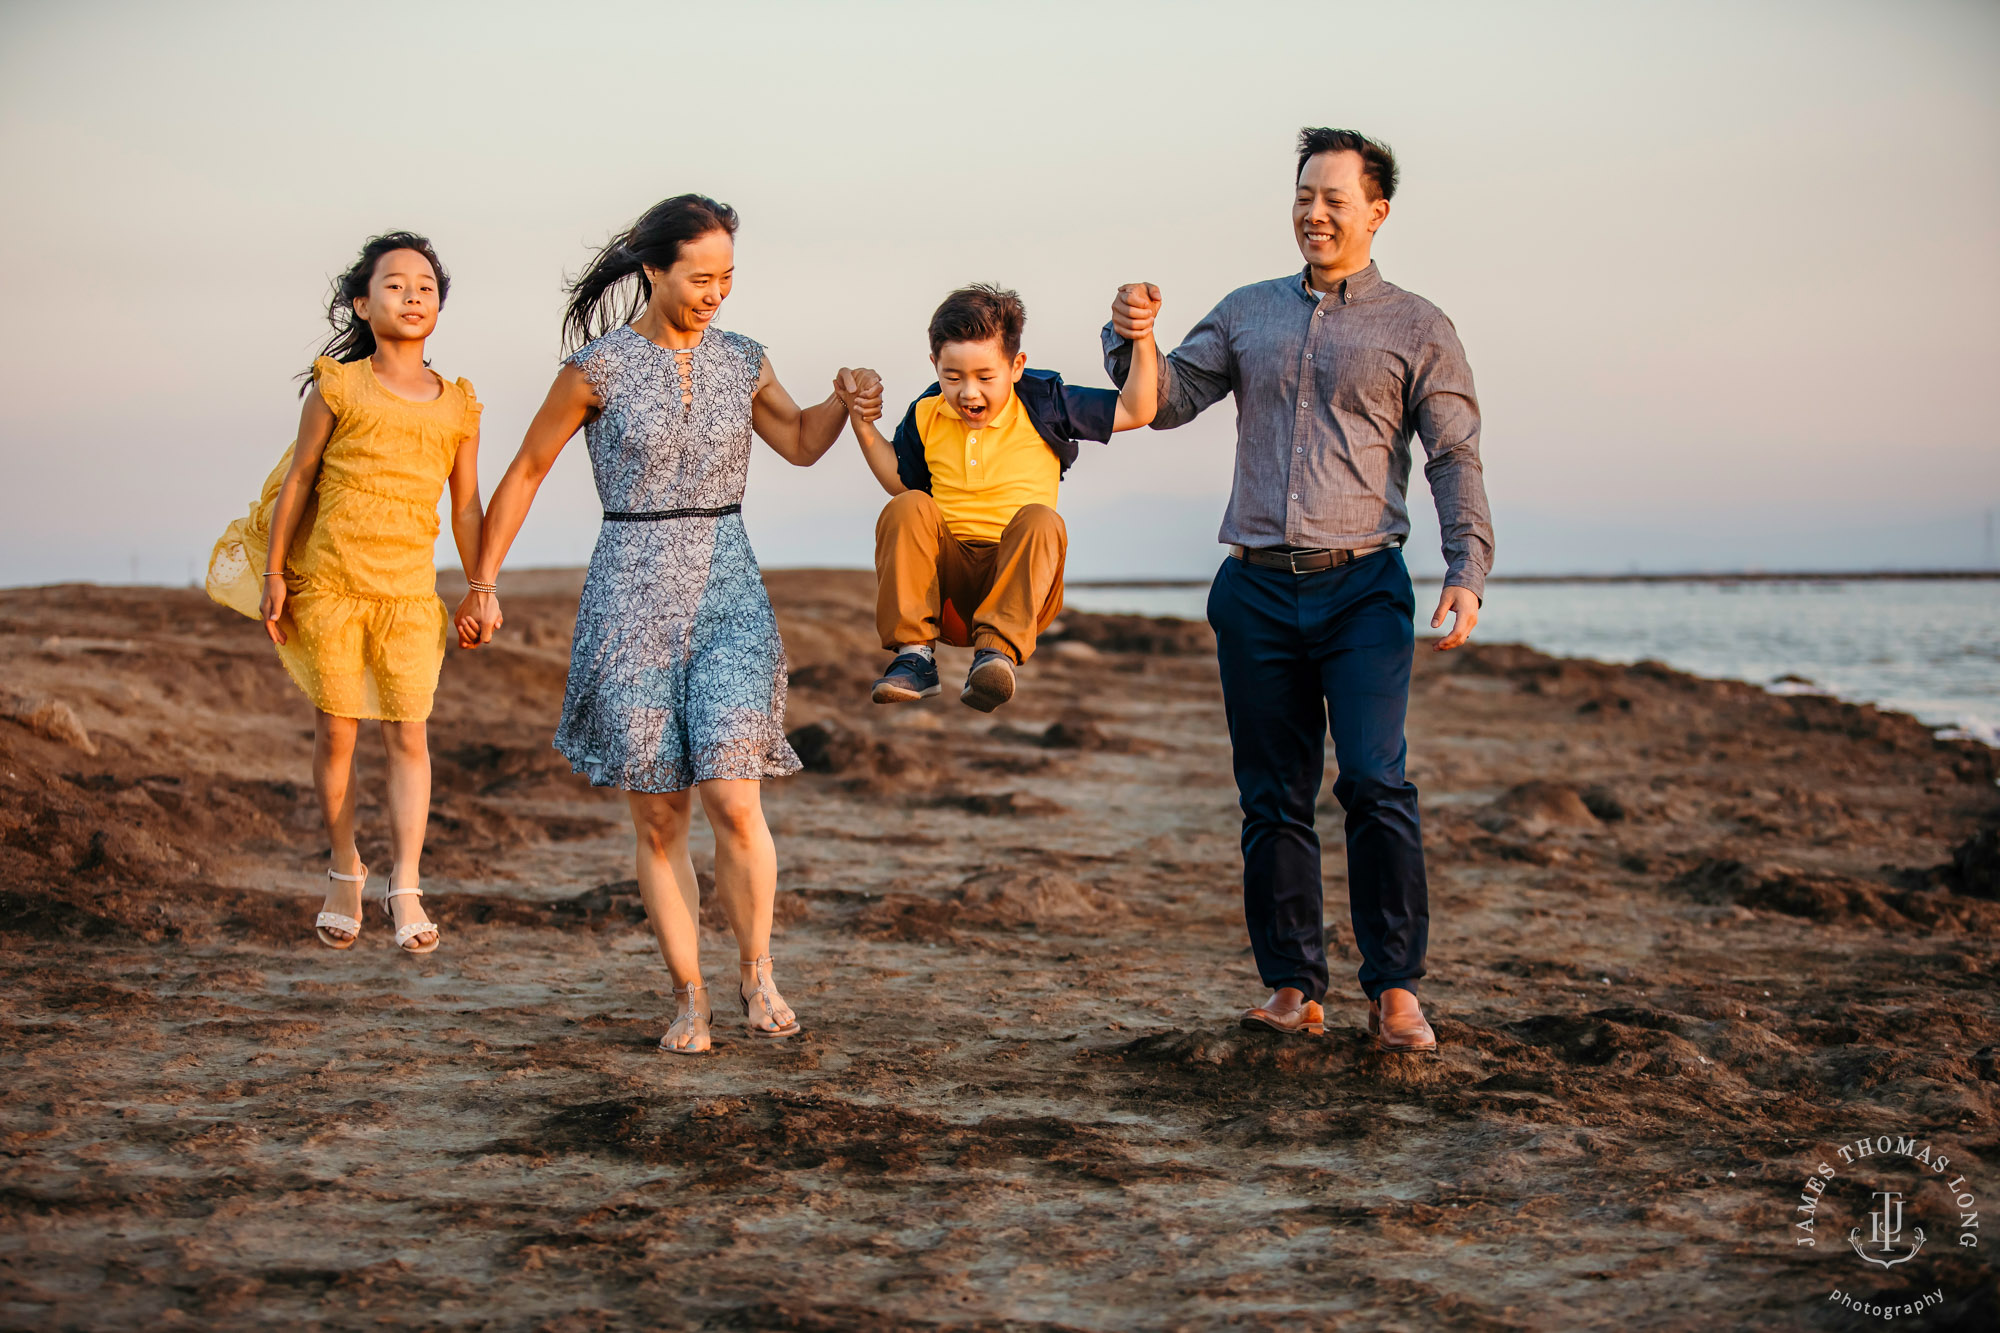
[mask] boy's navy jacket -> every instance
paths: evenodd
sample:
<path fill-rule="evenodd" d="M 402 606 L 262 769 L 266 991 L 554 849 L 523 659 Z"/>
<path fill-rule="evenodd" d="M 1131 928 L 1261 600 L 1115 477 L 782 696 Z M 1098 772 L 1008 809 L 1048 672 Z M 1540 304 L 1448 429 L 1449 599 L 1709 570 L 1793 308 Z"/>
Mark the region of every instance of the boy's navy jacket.
<path fill-rule="evenodd" d="M 1118 394 L 1112 390 L 1069 387 L 1056 372 L 1027 368 L 1014 389 L 1038 434 L 1059 459 L 1063 475 L 1078 457 L 1077 440 L 1109 441 L 1112 435 Z M 910 405 L 893 438 L 899 478 L 906 488 L 931 492 L 932 478 L 915 421 L 916 404 L 941 392 L 935 382 Z"/>

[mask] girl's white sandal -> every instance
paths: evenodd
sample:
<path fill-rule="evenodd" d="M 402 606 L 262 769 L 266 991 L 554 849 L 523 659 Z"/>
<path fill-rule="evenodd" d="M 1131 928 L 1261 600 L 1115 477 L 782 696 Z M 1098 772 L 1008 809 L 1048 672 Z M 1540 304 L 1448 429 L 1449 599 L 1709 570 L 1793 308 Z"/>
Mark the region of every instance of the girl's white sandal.
<path fill-rule="evenodd" d="M 395 946 L 408 954 L 425 955 L 435 951 L 441 942 L 441 933 L 437 925 L 426 918 L 420 918 L 416 921 L 396 928 L 394 939 Z M 415 896 L 421 898 L 422 890 L 416 887 L 386 889 L 382 900 L 384 909 L 393 924 L 394 918 L 392 899 L 399 896 Z M 435 937 L 428 945 L 414 946 L 409 943 L 414 937 L 431 932 Z"/>
<path fill-rule="evenodd" d="M 332 949 L 345 950 L 356 944 L 361 928 L 361 921 L 343 914 L 322 910 L 315 919 L 315 932 L 321 943 Z M 367 873 L 364 865 L 360 875 L 345 875 L 329 868 L 328 875 L 330 880 L 362 884 L 364 896 Z M 347 938 L 342 939 L 328 933 L 329 929 L 345 932 Z"/>

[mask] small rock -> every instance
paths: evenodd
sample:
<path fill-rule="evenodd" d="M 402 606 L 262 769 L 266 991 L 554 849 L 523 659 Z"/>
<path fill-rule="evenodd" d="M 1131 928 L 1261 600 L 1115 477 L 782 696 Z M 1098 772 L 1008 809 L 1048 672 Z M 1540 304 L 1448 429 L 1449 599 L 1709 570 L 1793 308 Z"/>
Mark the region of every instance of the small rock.
<path fill-rule="evenodd" d="M 91 756 L 98 755 L 99 749 L 69 704 L 60 700 L 50 700 L 33 709 L 22 720 L 34 731 L 45 738 L 71 747 Z"/>

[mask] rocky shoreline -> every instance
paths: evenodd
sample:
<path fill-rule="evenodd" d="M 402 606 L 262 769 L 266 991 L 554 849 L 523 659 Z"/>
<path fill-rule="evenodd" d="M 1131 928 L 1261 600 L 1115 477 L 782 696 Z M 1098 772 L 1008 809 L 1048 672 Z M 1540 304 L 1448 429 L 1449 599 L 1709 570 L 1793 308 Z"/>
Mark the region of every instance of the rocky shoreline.
<path fill-rule="evenodd" d="M 431 732 L 437 788 L 425 883 L 447 944 L 424 961 L 394 957 L 378 916 L 350 955 L 318 949 L 308 927 L 325 861 L 307 771 L 310 717 L 254 625 L 188 591 L 78 587 L 0 591 L 0 967 L 5 989 L 0 1321 L 10 1327 L 982 1329 L 1837 1326 L 1825 1293 L 1944 1292 L 1925 1327 L 1991 1326 L 1997 1311 L 1992 1250 L 1936 1243 L 1893 1273 L 1793 1241 L 1790 1208 L 1823 1145 L 1878 1131 L 1925 1135 L 1998 1197 L 2000 752 L 1868 707 L 1495 644 L 1417 657 L 1410 739 L 1433 875 L 1435 1061 L 1382 1058 L 1360 1042 L 1340 856 L 1329 855 L 1330 1036 L 1293 1042 L 1239 1031 L 1233 1013 L 1260 996 L 1240 936 L 1233 790 L 1206 626 L 1074 613 L 1023 673 L 1020 699 L 990 719 L 943 699 L 902 711 L 871 707 L 870 580 L 848 571 L 775 571 L 768 577 L 792 661 L 790 726 L 809 771 L 767 791 L 781 862 L 779 967 L 808 1031 L 790 1043 L 754 1043 L 721 1020 L 713 1059 L 671 1062 L 651 1050 L 671 1007 L 633 889 L 622 803 L 577 779 L 547 745 L 565 674 L 576 573 L 510 577 L 504 638 L 494 651 L 450 657 Z M 1942 1220 L 1952 1205 L 1927 1181 L 1908 1206 Z M 711 981 L 729 970 L 725 935 L 705 949 Z"/>

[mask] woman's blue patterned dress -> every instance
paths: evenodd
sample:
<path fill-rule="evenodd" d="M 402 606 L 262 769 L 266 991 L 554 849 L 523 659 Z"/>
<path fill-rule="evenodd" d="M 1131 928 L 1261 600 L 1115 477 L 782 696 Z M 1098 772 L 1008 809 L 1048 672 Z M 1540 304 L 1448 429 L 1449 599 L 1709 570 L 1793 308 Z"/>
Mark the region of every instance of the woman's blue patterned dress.
<path fill-rule="evenodd" d="M 689 358 L 691 403 L 683 405 L 683 380 L 674 354 L 625 325 L 586 345 L 568 359 L 597 390 L 603 410 L 585 429 L 597 490 L 607 516 L 594 549 L 579 607 L 563 711 L 553 746 L 595 785 L 658 793 L 678 791 L 710 779 L 759 779 L 794 774 L 802 766 L 783 733 L 788 669 L 783 645 L 740 514 L 659 516 L 676 511 L 729 509 L 741 503 L 752 442 L 751 409 L 762 362 L 762 345 L 740 335 L 710 328 Z"/>

